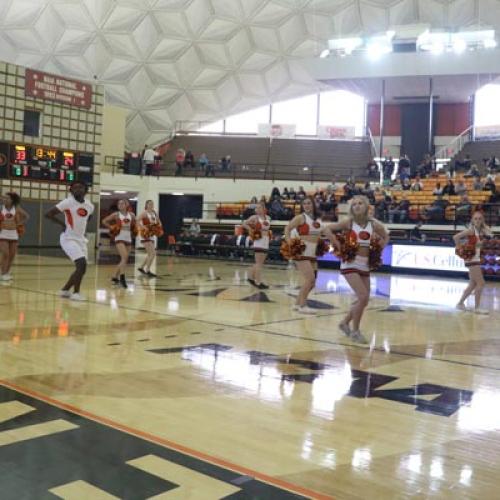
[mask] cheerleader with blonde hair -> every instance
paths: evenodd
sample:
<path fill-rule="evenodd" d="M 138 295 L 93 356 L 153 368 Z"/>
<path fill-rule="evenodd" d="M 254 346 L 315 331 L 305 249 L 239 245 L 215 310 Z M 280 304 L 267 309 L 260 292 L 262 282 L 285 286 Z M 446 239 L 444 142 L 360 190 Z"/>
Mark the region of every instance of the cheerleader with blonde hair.
<path fill-rule="evenodd" d="M 465 265 L 469 271 L 469 283 L 462 295 L 456 307 L 460 310 L 466 310 L 465 301 L 473 292 L 475 297 L 475 305 L 474 312 L 477 314 L 488 314 L 488 311 L 480 308 L 481 298 L 485 283 L 481 266 L 481 252 L 482 242 L 486 239 L 492 236 L 492 232 L 485 222 L 483 213 L 478 210 L 473 213 L 470 226 L 453 237 L 455 243 L 457 247 L 456 253 L 464 259 Z"/>
<path fill-rule="evenodd" d="M 156 278 L 156 274 L 151 272 L 151 267 L 156 257 L 156 246 L 157 238 L 163 236 L 163 228 L 159 217 L 154 208 L 154 202 L 151 200 L 147 200 L 145 206 L 145 210 L 139 215 L 138 220 L 139 231 L 141 235 L 141 241 L 147 253 L 146 258 L 142 265 L 138 269 L 140 273 L 152 278 Z"/>
<path fill-rule="evenodd" d="M 123 288 L 127 288 L 127 283 L 125 277 L 125 272 L 131 250 L 132 240 L 136 233 L 135 215 L 129 210 L 130 206 L 127 199 L 122 199 L 118 201 L 118 211 L 114 212 L 103 219 L 102 224 L 109 229 L 111 238 L 114 242 L 118 253 L 120 257 L 120 261 L 116 269 L 115 275 L 113 276 L 112 281 L 115 284 L 120 284 Z"/>
<path fill-rule="evenodd" d="M 370 271 L 380 265 L 381 253 L 389 240 L 389 234 L 382 223 L 370 216 L 370 205 L 368 199 L 364 196 L 354 196 L 350 202 L 349 217 L 338 223 L 328 225 L 325 229 L 325 233 L 341 259 L 341 273 L 344 277 L 355 294 L 356 298 L 349 311 L 339 324 L 339 330 L 356 342 L 367 343 L 360 331 L 360 325 L 364 311 L 368 304 L 370 296 Z"/>

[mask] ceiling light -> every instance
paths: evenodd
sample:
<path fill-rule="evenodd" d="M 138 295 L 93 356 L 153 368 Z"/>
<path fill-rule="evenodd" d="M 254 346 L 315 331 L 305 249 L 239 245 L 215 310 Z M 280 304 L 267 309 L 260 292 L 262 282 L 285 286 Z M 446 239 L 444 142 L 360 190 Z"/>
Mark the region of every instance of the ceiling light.
<path fill-rule="evenodd" d="M 453 50 L 456 54 L 460 54 L 464 52 L 466 50 L 467 46 L 467 45 L 466 41 L 460 38 L 456 38 L 453 42 Z"/>
<path fill-rule="evenodd" d="M 328 49 L 326 49 L 322 51 L 320 55 L 320 58 L 327 58 L 330 54 L 330 50 Z"/>
<path fill-rule="evenodd" d="M 484 47 L 488 49 L 489 48 L 495 48 L 497 45 L 497 41 L 494 39 L 485 39 L 483 42 Z"/>
<path fill-rule="evenodd" d="M 182 196 L 185 194 L 181 192 L 173 192 L 172 195 L 177 196 Z"/>
<path fill-rule="evenodd" d="M 129 201 L 138 201 L 138 197 L 136 195 L 135 197 L 129 198 Z"/>
<path fill-rule="evenodd" d="M 433 43 L 432 43 L 430 47 L 430 52 L 435 55 L 439 55 L 443 53 L 445 49 L 445 45 L 444 44 L 437 41 Z"/>
<path fill-rule="evenodd" d="M 109 196 L 112 194 L 109 192 L 101 192 L 100 195 L 103 196 Z"/>
<path fill-rule="evenodd" d="M 127 193 L 127 191 L 119 190 L 114 190 L 114 193 L 117 194 L 123 194 Z"/>

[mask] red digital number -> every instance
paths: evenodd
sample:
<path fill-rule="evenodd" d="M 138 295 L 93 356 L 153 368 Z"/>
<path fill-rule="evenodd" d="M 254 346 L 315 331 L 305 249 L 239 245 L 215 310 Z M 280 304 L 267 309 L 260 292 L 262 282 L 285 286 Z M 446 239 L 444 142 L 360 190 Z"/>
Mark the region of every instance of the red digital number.
<path fill-rule="evenodd" d="M 26 161 L 26 151 L 24 150 L 16 150 L 16 162 Z"/>

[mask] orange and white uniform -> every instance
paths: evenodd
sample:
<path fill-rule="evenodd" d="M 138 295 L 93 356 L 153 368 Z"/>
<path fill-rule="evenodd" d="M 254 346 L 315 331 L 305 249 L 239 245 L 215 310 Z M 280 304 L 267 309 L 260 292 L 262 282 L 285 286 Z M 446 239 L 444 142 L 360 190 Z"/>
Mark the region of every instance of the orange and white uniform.
<path fill-rule="evenodd" d="M 259 252 L 267 252 L 269 249 L 269 242 L 270 238 L 269 238 L 271 222 L 270 218 L 266 216 L 265 218 L 257 216 L 257 223 L 260 224 L 261 232 L 262 235 L 261 238 L 253 241 L 253 247 L 254 251 Z"/>
<path fill-rule="evenodd" d="M 124 216 L 121 212 L 117 212 L 116 217 L 117 221 L 119 221 L 120 228 L 120 232 L 116 236 L 114 239 L 115 243 L 120 242 L 130 245 L 132 242 L 132 228 L 133 220 L 132 215 L 128 213 Z"/>
<path fill-rule="evenodd" d="M 56 206 L 65 216 L 66 230 L 60 235 L 60 243 L 62 248 L 71 260 L 75 261 L 81 258 L 88 259 L 88 250 L 87 245 L 88 241 L 85 236 L 88 220 L 94 211 L 94 205 L 85 199 L 81 204 L 71 195 L 60 202 Z"/>
<path fill-rule="evenodd" d="M 16 227 L 16 208 L 17 207 L 13 206 L 9 209 L 4 206 L 1 210 L 1 214 L 2 228 L 0 231 L 0 240 L 17 241 L 19 240 L 19 236 Z M 4 228 L 4 226 L 10 226 L 10 229 Z"/>
<path fill-rule="evenodd" d="M 321 232 L 321 224 L 319 220 L 315 220 L 303 212 L 304 223 L 297 227 L 297 232 L 301 240 L 305 245 L 305 249 L 301 256 L 298 257 L 294 260 L 308 260 L 315 261 L 317 260 L 316 251 Z"/>
<path fill-rule="evenodd" d="M 342 274 L 346 274 L 355 273 L 363 275 L 368 275 L 370 271 L 369 264 L 369 257 L 367 256 L 356 255 L 355 259 L 350 262 L 341 262 L 340 268 Z M 369 249 L 374 230 L 373 224 L 370 220 L 364 228 L 353 221 L 351 229 L 351 234 L 354 234 L 358 243 L 360 248 L 365 248 Z"/>
<path fill-rule="evenodd" d="M 156 224 L 160 223 L 160 221 L 155 211 L 151 212 L 146 211 L 146 215 L 147 216 L 143 217 L 142 222 L 143 226 L 147 226 Z M 153 241 L 156 245 L 157 237 L 155 236 L 151 236 L 147 238 L 141 238 L 141 243 Z"/>
<path fill-rule="evenodd" d="M 473 257 L 469 260 L 464 261 L 466 267 L 469 267 L 481 264 L 481 246 L 482 236 L 480 232 L 475 228 L 473 228 L 474 232 L 474 235 L 469 236 L 468 239 L 469 244 L 473 244 L 475 247 L 475 253 Z"/>

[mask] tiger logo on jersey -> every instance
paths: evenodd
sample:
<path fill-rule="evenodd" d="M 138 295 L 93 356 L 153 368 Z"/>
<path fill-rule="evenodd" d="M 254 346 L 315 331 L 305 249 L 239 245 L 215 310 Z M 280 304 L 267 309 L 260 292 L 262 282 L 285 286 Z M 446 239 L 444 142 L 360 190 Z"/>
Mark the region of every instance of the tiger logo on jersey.
<path fill-rule="evenodd" d="M 79 216 L 84 217 L 86 217 L 88 215 L 88 211 L 84 208 L 78 208 L 76 212 Z"/>

